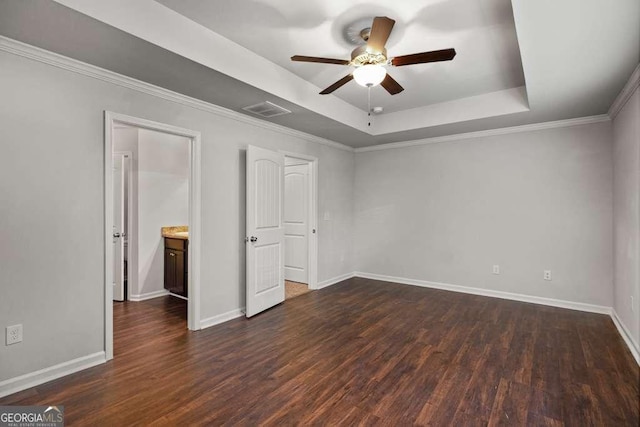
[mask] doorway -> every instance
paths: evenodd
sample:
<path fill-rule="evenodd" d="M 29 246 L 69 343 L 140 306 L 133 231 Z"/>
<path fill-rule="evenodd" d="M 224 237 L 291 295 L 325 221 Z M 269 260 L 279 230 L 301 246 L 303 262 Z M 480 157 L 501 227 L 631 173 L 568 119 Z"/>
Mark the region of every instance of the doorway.
<path fill-rule="evenodd" d="M 312 161 L 291 155 L 285 155 L 284 162 L 284 226 L 285 240 L 284 245 L 285 251 L 284 264 L 285 286 L 285 299 L 297 297 L 310 291 L 310 265 L 314 262 L 310 259 L 312 251 L 310 247 L 312 236 L 316 232 L 312 218 L 313 207 L 311 202 L 313 194 L 311 175 L 313 165 Z"/>
<path fill-rule="evenodd" d="M 317 264 L 318 260 L 317 239 L 317 186 L 318 160 L 313 157 L 293 153 L 277 152 L 249 145 L 247 149 L 246 164 L 246 312 L 246 317 L 251 317 L 267 309 L 285 301 L 286 276 L 308 290 L 317 288 Z M 286 201 L 285 192 L 285 169 L 289 166 L 287 187 L 291 196 Z"/>
<path fill-rule="evenodd" d="M 164 281 L 166 241 L 175 238 L 168 251 L 173 253 L 175 258 L 183 260 L 184 267 L 182 275 L 187 311 L 186 326 L 191 330 L 200 329 L 200 288 L 199 284 L 200 270 L 200 132 L 106 111 L 105 117 L 105 267 L 105 351 L 108 359 L 113 359 L 113 300 L 139 300 L 168 295 Z M 128 129 L 137 135 L 136 144 L 137 153 L 117 139 L 121 129 Z M 181 212 L 172 211 L 169 217 L 157 217 L 163 205 L 171 205 L 178 196 L 184 201 Z M 181 173 L 175 171 L 181 168 L 175 160 L 182 155 L 160 149 L 169 146 L 179 148 L 188 167 Z M 156 215 L 143 226 L 136 221 L 144 209 Z M 142 159 L 144 148 L 146 163 L 143 176 L 143 169 L 138 161 Z M 125 155 L 129 155 L 129 172 L 126 172 Z M 144 191 L 147 196 L 144 200 L 138 197 Z M 175 176 L 180 174 L 181 182 L 176 181 Z M 134 212 L 134 206 L 138 207 L 138 213 Z M 148 288 L 147 283 L 155 284 Z M 159 182 L 162 187 L 158 192 Z"/>

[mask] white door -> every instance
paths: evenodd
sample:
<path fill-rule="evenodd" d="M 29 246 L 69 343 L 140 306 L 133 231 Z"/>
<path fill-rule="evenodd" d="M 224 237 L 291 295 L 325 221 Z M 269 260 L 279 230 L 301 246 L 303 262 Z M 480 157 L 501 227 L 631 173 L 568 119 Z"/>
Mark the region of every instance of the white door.
<path fill-rule="evenodd" d="M 117 301 L 124 301 L 125 297 L 124 292 L 124 229 L 125 207 L 124 199 L 125 195 L 125 156 L 121 154 L 113 154 L 113 189 L 114 201 L 113 205 L 114 209 L 113 238 L 113 299 Z"/>
<path fill-rule="evenodd" d="M 284 301 L 285 296 L 284 279 L 284 236 L 283 215 L 284 175 L 284 156 L 278 153 L 252 146 L 247 148 L 246 169 L 246 309 L 246 316 L 250 317 Z"/>
<path fill-rule="evenodd" d="M 285 166 L 285 205 L 284 212 L 285 234 L 285 279 L 302 283 L 308 283 L 308 252 L 309 246 L 308 242 L 309 214 L 309 167 L 308 162 L 300 165 Z"/>

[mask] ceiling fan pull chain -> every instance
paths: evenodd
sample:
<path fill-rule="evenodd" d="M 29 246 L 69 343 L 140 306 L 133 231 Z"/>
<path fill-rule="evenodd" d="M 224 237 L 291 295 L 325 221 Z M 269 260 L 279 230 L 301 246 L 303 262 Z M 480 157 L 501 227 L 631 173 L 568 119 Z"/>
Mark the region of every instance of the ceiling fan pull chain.
<path fill-rule="evenodd" d="M 371 86 L 368 86 L 368 126 L 371 126 Z"/>

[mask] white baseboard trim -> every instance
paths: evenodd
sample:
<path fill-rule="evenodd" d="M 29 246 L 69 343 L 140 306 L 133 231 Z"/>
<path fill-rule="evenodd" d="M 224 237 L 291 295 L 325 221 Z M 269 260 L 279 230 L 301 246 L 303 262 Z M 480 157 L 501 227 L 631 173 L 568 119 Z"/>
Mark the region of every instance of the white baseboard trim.
<path fill-rule="evenodd" d="M 245 307 L 240 308 L 232 310 L 222 314 L 200 320 L 200 325 L 201 329 L 207 328 L 213 326 L 244 316 L 245 312 Z"/>
<path fill-rule="evenodd" d="M 163 290 L 156 291 L 142 294 L 136 295 L 133 294 L 129 295 L 129 300 L 132 301 L 137 302 L 151 299 L 168 295 L 170 294 L 168 290 L 163 289 Z"/>
<path fill-rule="evenodd" d="M 354 276 L 371 279 L 397 283 L 457 292 L 518 301 L 522 302 L 538 304 L 581 311 L 594 313 L 611 315 L 611 307 L 602 306 L 535 296 L 492 290 L 455 285 L 443 283 L 412 279 L 360 272 L 356 272 Z"/>
<path fill-rule="evenodd" d="M 442 283 L 411 279 L 361 272 L 355 272 L 352 276 L 389 282 L 437 289 L 504 299 L 569 309 L 600 314 L 606 314 L 610 316 L 619 333 L 632 354 L 637 363 L 640 365 L 640 347 L 632 337 L 628 329 L 619 317 L 614 309 L 610 307 L 589 304 L 520 294 L 455 285 Z"/>
<path fill-rule="evenodd" d="M 326 280 L 317 283 L 315 290 L 317 290 L 325 288 L 338 283 L 345 280 L 355 277 L 356 273 L 352 272 Z"/>
<path fill-rule="evenodd" d="M 106 356 L 104 351 L 101 351 L 49 367 L 0 382 L 0 398 L 4 397 L 9 395 L 74 373 L 106 362 Z"/>
<path fill-rule="evenodd" d="M 188 298 L 181 295 L 176 294 L 169 292 L 169 296 L 170 295 L 177 298 L 187 301 L 188 301 Z"/>
<path fill-rule="evenodd" d="M 627 346 L 631 352 L 639 366 L 640 364 L 640 347 L 636 341 L 633 338 L 630 332 L 626 326 L 619 317 L 615 309 L 612 309 L 611 317 L 619 333 L 625 342 Z"/>

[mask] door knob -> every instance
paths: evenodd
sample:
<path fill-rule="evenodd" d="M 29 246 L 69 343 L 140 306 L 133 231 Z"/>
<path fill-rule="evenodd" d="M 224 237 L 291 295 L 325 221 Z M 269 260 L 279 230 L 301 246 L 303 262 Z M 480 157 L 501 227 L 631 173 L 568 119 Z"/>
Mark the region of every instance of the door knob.
<path fill-rule="evenodd" d="M 252 242 L 256 242 L 258 239 L 257 237 L 253 236 L 250 238 L 251 243 Z"/>
<path fill-rule="evenodd" d="M 121 233 L 113 233 L 113 238 L 117 238 L 121 237 Z"/>

